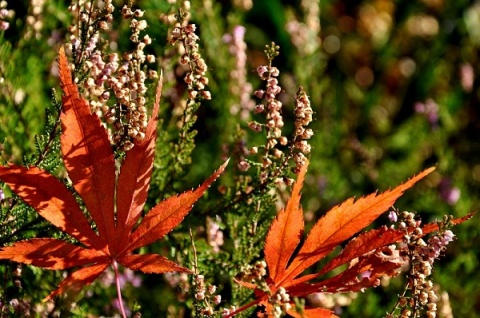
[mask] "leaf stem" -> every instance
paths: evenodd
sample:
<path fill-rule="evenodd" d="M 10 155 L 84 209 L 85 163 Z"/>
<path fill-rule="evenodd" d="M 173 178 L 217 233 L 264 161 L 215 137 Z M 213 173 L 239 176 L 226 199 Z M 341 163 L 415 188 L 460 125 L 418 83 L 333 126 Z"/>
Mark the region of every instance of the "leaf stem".
<path fill-rule="evenodd" d="M 121 291 L 120 280 L 117 262 L 115 261 L 114 260 L 112 264 L 115 274 L 116 286 L 118 298 L 119 308 L 120 308 L 120 312 L 123 318 L 126 318 L 126 315 L 125 310 L 123 305 L 123 301 Z"/>
<path fill-rule="evenodd" d="M 239 313 L 244 311 L 253 306 L 259 303 L 263 300 L 264 300 L 263 298 L 259 298 L 239 308 L 225 316 L 225 318 L 229 318 L 234 316 Z"/>

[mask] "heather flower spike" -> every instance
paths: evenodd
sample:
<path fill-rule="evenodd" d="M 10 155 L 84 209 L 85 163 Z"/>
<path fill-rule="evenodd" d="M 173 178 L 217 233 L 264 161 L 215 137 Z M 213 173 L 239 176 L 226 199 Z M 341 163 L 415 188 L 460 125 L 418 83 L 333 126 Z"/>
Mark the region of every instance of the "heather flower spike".
<path fill-rule="evenodd" d="M 59 58 L 60 80 L 64 94 L 61 120 L 62 124 L 61 147 L 65 167 L 76 191 L 82 199 L 98 231 L 94 231 L 72 193 L 57 179 L 49 173 L 37 167 L 25 167 L 12 164 L 0 168 L 0 178 L 22 199 L 31 206 L 45 219 L 64 232 L 76 239 L 80 244 L 73 244 L 52 238 L 37 238 L 18 242 L 0 249 L 0 259 L 23 263 L 54 270 L 63 270 L 76 267 L 45 300 L 49 300 L 59 294 L 73 290 L 78 290 L 94 281 L 110 265 L 117 271 L 117 263 L 134 270 L 139 270 L 145 273 L 186 272 L 191 271 L 158 254 L 133 254 L 134 250 L 159 240 L 179 224 L 210 185 L 224 171 L 227 161 L 198 188 L 164 200 L 150 210 L 137 226 L 146 200 L 153 166 L 158 111 L 162 85 L 160 81 L 152 114 L 147 126 L 144 140 L 135 141 L 135 146 L 127 153 L 117 178 L 115 172 L 114 154 L 106 132 L 97 115 L 91 113 L 88 103 L 81 97 L 72 79 L 66 55 L 62 47 Z"/>

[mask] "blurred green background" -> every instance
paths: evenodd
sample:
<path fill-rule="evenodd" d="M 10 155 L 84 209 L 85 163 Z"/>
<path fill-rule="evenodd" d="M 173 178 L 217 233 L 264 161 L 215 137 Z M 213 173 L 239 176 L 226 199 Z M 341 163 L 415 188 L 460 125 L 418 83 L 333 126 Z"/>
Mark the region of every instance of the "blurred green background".
<path fill-rule="evenodd" d="M 221 1 L 191 1 L 191 22 L 197 24 L 201 52 L 208 65 L 212 100 L 201 107 L 196 125 L 198 132 L 189 179 L 192 186 L 219 165 L 223 144 L 231 143 L 237 124 L 245 129 L 247 123 L 234 111 L 241 102 L 239 91 L 242 85 L 232 72 L 238 63 L 230 49 L 231 37 L 237 26 L 245 27 L 246 59 L 245 76 L 255 89 L 261 87 L 254 68 L 265 63 L 264 46 L 272 41 L 280 45 L 280 56 L 273 62 L 280 70 L 280 84 L 285 92 L 281 95 L 287 131 L 293 127 L 293 97 L 298 86 L 302 85 L 309 94 L 314 112 L 311 163 L 303 197 L 304 210 L 310 220 L 315 220 L 331 207 L 347 198 L 389 188 L 429 166 L 437 166 L 437 172 L 405 194 L 396 208 L 417 211 L 425 222 L 440 219 L 445 213 L 459 217 L 480 208 L 480 68 L 479 59 L 480 37 L 480 3 L 475 1 L 419 0 L 329 1 L 225 0 Z M 43 131 L 44 110 L 50 103 L 51 87 L 59 87 L 53 66 L 59 45 L 66 42 L 66 28 L 72 21 L 66 9 L 69 3 L 53 0 L 34 2 L 9 0 L 6 8 L 15 12 L 7 20 L 11 26 L 0 35 L 0 77 L 6 79 L 0 85 L 0 140 L 3 144 L 3 159 L 18 162 L 33 152 L 33 137 Z M 454 229 L 457 239 L 435 266 L 434 281 L 450 300 L 451 311 L 455 317 L 480 317 L 479 229 L 478 216 Z M 134 4 L 144 10 L 153 44 L 148 50 L 157 55 L 167 81 L 161 110 L 166 118 L 176 103 L 172 88 L 180 79 L 175 76 L 175 61 L 169 60 L 170 45 L 166 41 L 168 26 L 164 24 L 166 14 L 172 14 L 181 2 L 142 0 Z M 388 286 L 359 295 L 350 306 L 342 308 L 342 317 L 380 317 L 391 308 L 402 285 L 401 279 L 393 279 Z M 134 297 L 157 302 L 144 285 L 131 292 Z M 112 31 L 121 47 L 125 27 Z M 255 145 L 255 136 L 247 132 L 245 139 L 247 145 Z M 450 317 L 447 307 L 441 317 Z M 33 278 L 26 285 L 36 286 Z M 113 1 L 119 9 L 122 1 Z M 385 217 L 378 224 L 389 222 Z"/>

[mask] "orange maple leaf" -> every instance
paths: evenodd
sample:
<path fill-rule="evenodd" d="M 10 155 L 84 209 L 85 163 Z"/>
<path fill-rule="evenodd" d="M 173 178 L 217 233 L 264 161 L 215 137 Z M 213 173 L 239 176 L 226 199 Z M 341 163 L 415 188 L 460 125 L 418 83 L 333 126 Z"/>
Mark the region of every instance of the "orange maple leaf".
<path fill-rule="evenodd" d="M 294 254 L 302 238 L 304 227 L 303 213 L 300 203 L 300 193 L 308 163 L 302 167 L 285 208 L 280 211 L 271 226 L 267 235 L 264 250 L 265 259 L 268 271 L 268 276 L 265 281 L 269 288 L 260 288 L 253 283 L 237 281 L 240 285 L 255 290 L 255 300 L 241 307 L 226 317 L 230 317 L 255 305 L 263 305 L 267 317 L 274 317 L 275 307 L 282 306 L 282 311 L 287 312 L 290 316 L 307 318 L 336 317 L 331 310 L 320 308 L 305 308 L 302 313 L 296 312 L 292 297 L 303 297 L 313 293 L 322 292 L 334 293 L 339 292 L 358 291 L 364 288 L 374 286 L 378 282 L 378 278 L 385 275 L 391 276 L 396 275 L 398 268 L 406 262 L 397 255 L 390 255 L 387 246 L 402 240 L 405 231 L 384 226 L 361 234 L 347 243 L 341 253 L 335 257 L 318 272 L 298 277 L 304 271 L 322 259 L 342 243 L 368 226 L 383 213 L 388 210 L 405 191 L 434 170 L 434 168 L 429 168 L 397 187 L 379 194 L 374 193 L 356 200 L 351 198 L 333 208 L 314 225 L 298 252 Z M 347 263 L 351 264 L 345 271 L 331 278 L 319 282 L 311 283 L 307 282 Z M 423 228 L 423 235 L 439 229 L 437 223 L 430 223 Z M 462 218 L 453 220 L 452 224 L 458 224 L 470 218 L 471 214 Z M 368 273 L 368 276 L 358 279 L 362 273 Z"/>
<path fill-rule="evenodd" d="M 0 177 L 23 201 L 31 206 L 44 218 L 56 227 L 76 239 L 82 245 L 76 245 L 52 238 L 40 238 L 21 241 L 0 249 L 0 258 L 53 270 L 62 270 L 74 267 L 82 267 L 71 272 L 45 300 L 70 290 L 77 290 L 91 283 L 102 274 L 107 267 L 118 263 L 133 270 L 139 270 L 146 273 L 161 273 L 173 271 L 186 272 L 191 271 L 158 254 L 133 254 L 134 250 L 159 240 L 179 224 L 210 185 L 224 171 L 227 161 L 198 188 L 164 200 L 150 210 L 137 226 L 146 200 L 153 167 L 158 109 L 162 86 L 160 81 L 157 91 L 153 112 L 147 127 L 145 137 L 142 141 L 136 141 L 132 150 L 128 151 L 116 178 L 114 154 L 106 132 L 97 115 L 91 113 L 88 103 L 81 97 L 72 79 L 66 55 L 62 47 L 59 56 L 59 66 L 61 86 L 64 92 L 61 119 L 62 124 L 61 147 L 65 167 L 75 189 L 82 199 L 98 231 L 94 231 L 72 193 L 62 183 L 49 173 L 37 167 L 25 167 L 12 164 L 0 168 Z"/>

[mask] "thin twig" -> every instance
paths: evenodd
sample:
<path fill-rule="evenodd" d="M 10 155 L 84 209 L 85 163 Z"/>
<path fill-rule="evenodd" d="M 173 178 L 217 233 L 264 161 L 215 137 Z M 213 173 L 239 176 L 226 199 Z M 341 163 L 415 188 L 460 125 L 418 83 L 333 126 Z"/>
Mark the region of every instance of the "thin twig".
<path fill-rule="evenodd" d="M 195 276 L 199 275 L 198 274 L 198 262 L 197 253 L 193 236 L 192 230 L 193 229 L 189 228 L 189 233 L 192 245 L 192 246 L 194 257 L 193 271 Z"/>

